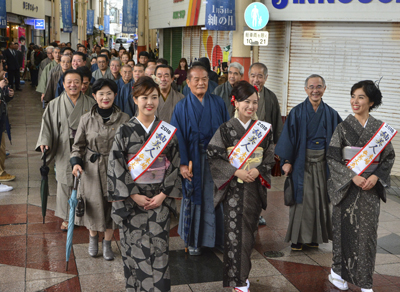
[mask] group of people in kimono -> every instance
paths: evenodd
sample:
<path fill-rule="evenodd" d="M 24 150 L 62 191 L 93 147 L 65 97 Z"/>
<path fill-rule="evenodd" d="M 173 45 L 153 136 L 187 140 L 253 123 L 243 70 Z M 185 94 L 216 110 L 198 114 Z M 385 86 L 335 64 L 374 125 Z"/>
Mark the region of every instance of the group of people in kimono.
<path fill-rule="evenodd" d="M 306 100 L 293 108 L 283 126 L 278 100 L 273 92 L 264 86 L 268 76 L 267 66 L 260 63 L 253 63 L 249 70 L 249 82 L 243 80 L 244 68 L 238 63 L 230 63 L 227 82 L 210 90 L 210 72 L 205 63 L 195 62 L 187 73 L 187 95 L 183 96 L 173 88 L 174 70 L 166 64 L 155 65 L 141 64 L 132 70 L 124 66 L 108 75 L 108 58 L 98 55 L 97 61 L 100 72 L 92 75 L 95 80 L 91 88 L 91 97 L 82 92 L 84 76 L 77 68 L 62 70 L 63 93 L 49 101 L 44 113 L 37 148 L 55 161 L 57 185 L 56 216 L 68 221 L 68 200 L 72 187 L 73 176 L 81 178 L 78 194 L 85 202 L 84 216 L 75 218 L 75 224 L 85 226 L 89 231 L 88 254 L 98 256 L 99 233 L 104 233 L 102 245 L 105 260 L 114 260 L 111 242 L 114 230 L 119 228 L 121 248 L 127 291 L 170 291 L 169 247 L 170 213 L 177 214 L 175 198 L 182 198 L 178 232 L 184 240 L 190 255 L 201 255 L 203 247 L 223 249 L 223 287 L 232 287 L 235 292 L 250 292 L 249 274 L 251 267 L 250 256 L 255 243 L 260 212 L 267 207 L 267 190 L 271 185 L 271 170 L 275 163 L 275 155 L 280 156 L 283 172 L 293 178 L 295 204 L 290 207 L 290 218 L 286 241 L 292 242 L 292 250 L 301 250 L 304 244 L 315 249 L 321 243 L 333 240 L 333 263 L 329 281 L 339 289 L 346 290 L 349 282 L 361 287 L 363 291 L 372 291 L 372 277 L 375 260 L 380 199 L 385 200 L 385 187 L 389 182 L 390 170 L 394 162 L 394 152 L 390 140 L 396 134 L 394 129 L 369 115 L 370 110 L 381 105 L 382 96 L 378 87 L 371 81 L 361 81 L 351 88 L 351 106 L 354 113 L 343 122 L 337 112 L 321 100 L 326 88 L 325 80 L 320 75 L 310 75 L 305 82 Z M 356 147 L 355 157 L 347 157 L 346 147 Z M 119 85 L 117 74 L 125 76 Z M 149 76 L 143 76 L 146 69 Z"/>

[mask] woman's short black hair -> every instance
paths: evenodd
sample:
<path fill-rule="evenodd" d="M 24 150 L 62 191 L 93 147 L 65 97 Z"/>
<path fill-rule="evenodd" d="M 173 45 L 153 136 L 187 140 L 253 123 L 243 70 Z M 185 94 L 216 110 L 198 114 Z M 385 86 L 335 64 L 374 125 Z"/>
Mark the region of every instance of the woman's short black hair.
<path fill-rule="evenodd" d="M 230 97 L 235 96 L 235 100 L 239 102 L 245 101 L 248 98 L 255 93 L 257 93 L 257 91 L 255 87 L 246 81 L 242 80 L 243 81 L 239 81 L 234 84 Z"/>
<path fill-rule="evenodd" d="M 373 101 L 373 105 L 369 108 L 369 111 L 380 106 L 382 103 L 382 94 L 378 86 L 371 80 L 364 80 L 358 82 L 352 86 L 351 91 L 351 95 L 353 95 L 356 90 L 362 88 L 371 103 Z"/>
<path fill-rule="evenodd" d="M 115 93 L 119 92 L 118 91 L 118 87 L 116 83 L 112 80 L 104 78 L 99 78 L 101 79 L 96 80 L 92 86 L 92 93 L 96 94 L 96 93 L 104 87 L 108 87 Z"/>

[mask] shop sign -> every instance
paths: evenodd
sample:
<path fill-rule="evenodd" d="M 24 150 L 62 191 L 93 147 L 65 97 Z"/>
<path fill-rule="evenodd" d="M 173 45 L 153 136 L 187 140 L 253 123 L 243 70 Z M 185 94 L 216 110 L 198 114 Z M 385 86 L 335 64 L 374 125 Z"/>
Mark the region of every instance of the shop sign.
<path fill-rule="evenodd" d="M 38 12 L 38 8 L 39 10 L 38 6 L 35 6 L 35 5 L 24 1 L 23 4 L 23 8 L 24 10 L 28 10 Z"/>
<path fill-rule="evenodd" d="M 173 3 L 183 2 L 185 0 L 173 0 Z"/>
<path fill-rule="evenodd" d="M 400 0 L 265 0 L 263 1 L 270 11 L 270 19 L 274 21 L 346 21 L 375 22 L 400 22 Z"/>
<path fill-rule="evenodd" d="M 123 15 L 122 20 L 122 32 L 125 33 L 135 33 L 136 29 L 138 25 L 138 0 L 123 0 L 122 15 Z"/>
<path fill-rule="evenodd" d="M 205 26 L 207 30 L 230 31 L 236 30 L 235 11 L 235 1 L 227 0 L 208 0 L 206 4 L 205 22 Z"/>
<path fill-rule="evenodd" d="M 45 30 L 45 23 L 44 19 L 35 19 L 34 22 L 34 29 L 41 30 Z"/>
<path fill-rule="evenodd" d="M 6 4 L 6 0 L 0 0 L 0 28 L 6 28 L 7 26 L 7 13 Z"/>
<path fill-rule="evenodd" d="M 184 10 L 180 10 L 182 11 L 177 11 L 173 12 L 173 19 L 176 19 L 185 18 L 186 11 Z"/>

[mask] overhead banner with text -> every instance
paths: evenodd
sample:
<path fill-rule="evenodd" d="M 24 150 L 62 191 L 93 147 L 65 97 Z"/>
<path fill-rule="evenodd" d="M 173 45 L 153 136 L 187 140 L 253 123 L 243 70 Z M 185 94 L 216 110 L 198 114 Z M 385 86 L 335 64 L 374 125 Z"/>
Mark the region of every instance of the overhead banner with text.
<path fill-rule="evenodd" d="M 71 1 L 69 0 L 61 0 L 62 16 L 63 28 L 63 32 L 66 33 L 72 33 L 72 24 L 71 5 Z"/>
<path fill-rule="evenodd" d="M 235 12 L 235 1 L 227 0 L 208 0 L 206 5 L 205 22 L 206 29 L 209 30 L 228 31 L 232 31 L 236 29 Z"/>
<path fill-rule="evenodd" d="M 104 15 L 104 33 L 106 34 L 110 34 L 110 15 Z"/>
<path fill-rule="evenodd" d="M 0 28 L 4 29 L 7 28 L 7 15 L 6 4 L 6 0 L 0 0 Z"/>
<path fill-rule="evenodd" d="M 94 10 L 87 10 L 87 35 L 93 35 L 94 19 Z"/>
<path fill-rule="evenodd" d="M 123 6 L 122 11 L 123 9 L 122 26 L 122 33 L 134 33 L 136 32 L 138 16 L 138 0 L 123 0 Z"/>

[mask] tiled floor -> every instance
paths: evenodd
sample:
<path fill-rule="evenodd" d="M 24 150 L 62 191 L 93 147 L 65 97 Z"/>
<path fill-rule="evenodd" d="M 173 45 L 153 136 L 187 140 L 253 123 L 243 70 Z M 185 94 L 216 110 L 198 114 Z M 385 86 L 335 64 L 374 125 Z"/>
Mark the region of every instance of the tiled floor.
<path fill-rule="evenodd" d="M 49 174 L 50 195 L 45 225 L 42 221 L 40 191 L 40 155 L 34 149 L 39 131 L 42 112 L 39 96 L 27 85 L 13 100 L 9 109 L 10 121 L 12 125 L 12 146 L 7 141 L 7 148 L 11 154 L 6 161 L 6 171 L 17 176 L 16 181 L 8 183 L 16 189 L 7 193 L 0 193 L 0 291 L 75 291 L 124 291 L 124 279 L 117 231 L 112 245 L 117 258 L 110 262 L 104 261 L 101 255 L 101 243 L 98 257 L 92 258 L 87 254 L 88 236 L 87 229 L 80 227 L 75 228 L 72 252 L 69 259 L 69 270 L 65 270 L 65 250 L 66 234 L 60 231 L 61 220 L 54 216 L 55 198 L 55 182 L 53 170 Z M 337 291 L 327 280 L 331 262 L 331 243 L 322 245 L 317 249 L 305 249 L 299 252 L 292 252 L 288 244 L 283 241 L 286 232 L 288 217 L 288 208 L 283 205 L 282 189 L 284 177 L 274 178 L 272 188 L 268 196 L 268 209 L 262 213 L 268 224 L 259 228 L 255 250 L 252 255 L 252 269 L 249 277 L 252 292 L 279 291 L 302 291 L 306 292 Z M 176 235 L 177 221 L 174 217 L 171 224 L 170 255 L 171 278 L 174 292 L 187 291 L 232 291 L 222 288 L 222 254 L 216 250 L 205 250 L 201 257 L 191 257 L 185 254 L 183 241 Z M 388 202 L 381 207 L 376 272 L 374 279 L 374 291 L 400 291 L 400 200 L 395 189 L 389 197 Z M 283 253 L 283 257 L 271 258 L 264 256 L 264 252 L 279 251 Z M 350 285 L 350 291 L 360 291 L 357 287 Z M 400 181 L 394 177 L 394 182 Z"/>

